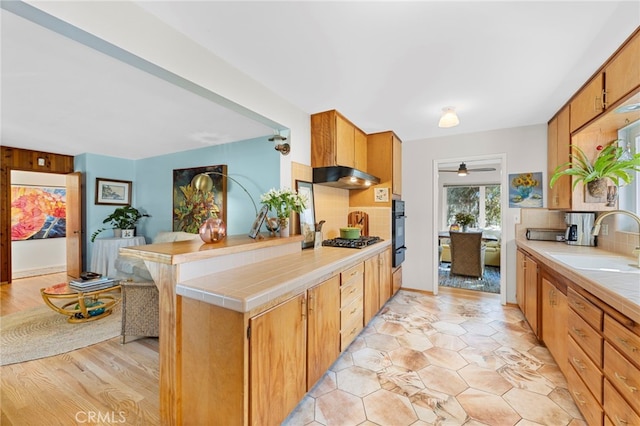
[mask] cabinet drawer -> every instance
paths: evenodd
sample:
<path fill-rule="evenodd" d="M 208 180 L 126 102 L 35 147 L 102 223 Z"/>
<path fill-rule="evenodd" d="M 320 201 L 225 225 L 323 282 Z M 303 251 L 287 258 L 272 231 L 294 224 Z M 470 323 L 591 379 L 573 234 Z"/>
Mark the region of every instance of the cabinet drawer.
<path fill-rule="evenodd" d="M 616 347 L 620 353 L 624 355 L 628 358 L 636 361 L 640 366 L 640 337 L 626 328 L 614 319 L 607 315 L 605 315 L 604 324 L 604 334 L 614 347 Z"/>
<path fill-rule="evenodd" d="M 358 298 L 362 299 L 363 293 L 363 283 L 361 282 L 355 281 L 346 286 L 341 286 L 341 309 L 351 304 L 354 300 Z"/>
<path fill-rule="evenodd" d="M 348 324 L 342 329 L 341 334 L 341 351 L 344 351 L 355 338 L 358 334 L 363 328 L 362 319 L 355 318 L 355 322 Z"/>
<path fill-rule="evenodd" d="M 358 319 L 362 326 L 363 320 L 363 306 L 362 297 L 359 298 L 355 299 L 349 304 L 341 309 L 341 328 L 346 325 L 350 325 Z"/>
<path fill-rule="evenodd" d="M 590 357 L 597 367 L 602 367 L 602 349 L 603 339 L 585 320 L 572 310 L 570 308 L 568 318 L 568 333 L 589 357 Z"/>
<path fill-rule="evenodd" d="M 587 424 L 591 426 L 603 424 L 603 411 L 600 404 L 596 400 L 582 381 L 574 369 L 570 367 L 567 372 L 567 380 L 570 393 L 580 411 L 584 417 Z"/>
<path fill-rule="evenodd" d="M 640 425 L 640 417 L 627 403 L 606 378 L 604 381 L 604 408 L 605 412 L 614 425 L 625 426 L 636 425 Z"/>
<path fill-rule="evenodd" d="M 635 410 L 640 412 L 640 370 L 633 365 L 626 359 L 615 349 L 608 343 L 608 342 L 604 342 L 604 372 L 610 382 L 618 391 L 632 406 Z"/>
<path fill-rule="evenodd" d="M 585 298 L 570 288 L 568 288 L 567 294 L 569 306 L 596 330 L 602 330 L 603 311 Z"/>
<path fill-rule="evenodd" d="M 362 279 L 364 274 L 364 263 L 362 262 L 357 265 L 348 269 L 341 273 L 341 282 L 342 286 L 347 285 L 351 282 L 358 279 Z"/>
<path fill-rule="evenodd" d="M 601 404 L 602 402 L 602 387 L 603 377 L 602 373 L 594 363 L 589 358 L 574 340 L 569 336 L 568 349 L 568 358 L 575 371 L 587 386 L 597 401 Z"/>

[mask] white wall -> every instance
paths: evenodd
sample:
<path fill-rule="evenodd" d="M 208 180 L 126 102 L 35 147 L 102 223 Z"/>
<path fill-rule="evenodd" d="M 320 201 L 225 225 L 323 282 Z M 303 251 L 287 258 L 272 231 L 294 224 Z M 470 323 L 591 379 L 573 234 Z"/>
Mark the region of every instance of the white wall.
<path fill-rule="evenodd" d="M 12 278 L 17 278 L 38 275 L 46 273 L 66 271 L 66 238 L 53 238 L 49 239 L 18 241 L 11 241 L 12 267 Z M 11 184 L 56 187 L 66 187 L 66 175 L 17 171 L 11 171 Z"/>
<path fill-rule="evenodd" d="M 460 135 L 403 142 L 403 198 L 406 202 L 407 216 L 406 244 L 408 249 L 403 267 L 403 287 L 433 292 L 433 283 L 434 235 L 438 229 L 433 229 L 432 204 L 434 197 L 432 186 L 433 161 L 460 158 L 465 155 L 480 156 L 506 154 L 507 162 L 505 173 L 509 174 L 525 172 L 542 172 L 546 180 L 547 148 L 547 131 L 546 124 Z M 520 213 L 520 208 L 509 208 L 505 213 L 503 227 L 503 249 L 507 250 L 507 302 L 515 304 L 515 222 Z"/>
<path fill-rule="evenodd" d="M 282 125 L 290 130 L 291 154 L 281 157 L 280 178 L 281 187 L 291 187 L 291 161 L 310 166 L 310 116 L 267 88 L 145 11 L 132 2 L 38 2 L 26 1 L 31 5 L 49 14 L 115 45 L 198 85 L 230 101 L 226 106 L 239 111 L 245 109 Z"/>

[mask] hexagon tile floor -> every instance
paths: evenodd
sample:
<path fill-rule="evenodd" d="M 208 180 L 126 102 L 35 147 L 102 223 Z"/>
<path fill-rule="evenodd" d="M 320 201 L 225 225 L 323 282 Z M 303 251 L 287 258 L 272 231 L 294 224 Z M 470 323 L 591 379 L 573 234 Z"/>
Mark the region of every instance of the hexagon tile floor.
<path fill-rule="evenodd" d="M 501 306 L 498 295 L 475 296 L 469 292 L 441 289 L 440 295 L 434 296 L 402 290 L 390 300 L 283 423 L 288 426 L 299 425 L 373 425 L 392 426 L 415 425 L 462 425 L 477 426 L 586 425 L 568 392 L 566 382 L 547 349 L 536 340 L 517 306 Z"/>

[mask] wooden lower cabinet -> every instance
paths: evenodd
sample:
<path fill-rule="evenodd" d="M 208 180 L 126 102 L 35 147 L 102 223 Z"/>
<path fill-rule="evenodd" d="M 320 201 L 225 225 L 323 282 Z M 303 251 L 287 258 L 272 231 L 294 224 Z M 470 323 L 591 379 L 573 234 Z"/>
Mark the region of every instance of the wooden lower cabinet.
<path fill-rule="evenodd" d="M 180 359 L 176 366 L 180 380 L 178 387 L 181 404 L 178 424 L 188 425 L 212 424 L 237 425 L 276 425 L 281 423 L 303 398 L 306 392 L 318 381 L 365 326 L 363 297 L 365 262 L 361 262 L 264 311 L 242 313 L 186 297 L 178 297 L 181 346 Z M 388 296 L 383 301 L 379 295 L 377 302 L 386 302 L 391 292 L 391 249 L 375 255 L 380 288 L 388 288 Z"/>
<path fill-rule="evenodd" d="M 324 374 L 338 357 L 340 353 L 340 277 L 337 275 L 308 290 L 307 311 L 308 318 L 307 347 L 307 391 L 311 388 Z"/>
<path fill-rule="evenodd" d="M 364 324 L 368 323 L 375 315 L 379 311 L 383 297 L 381 294 L 380 269 L 381 270 L 379 254 L 365 260 L 364 265 Z"/>
<path fill-rule="evenodd" d="M 341 273 L 341 289 L 340 304 L 341 308 L 340 333 L 341 345 L 340 350 L 343 351 L 353 340 L 364 327 L 364 312 L 363 308 L 364 280 L 364 262 L 357 265 Z"/>
<path fill-rule="evenodd" d="M 550 278 L 542 277 L 541 308 L 541 331 L 542 339 L 556 361 L 557 365 L 563 373 L 566 373 L 569 365 L 567 355 L 568 346 L 567 343 L 567 331 L 568 309 L 567 297 L 562 290 L 566 291 L 566 287 L 562 289 L 560 283 L 554 283 Z"/>
<path fill-rule="evenodd" d="M 628 402 L 624 399 L 612 384 L 605 378 L 604 385 L 604 409 L 606 416 L 616 425 L 626 426 L 629 425 L 640 425 L 640 416 L 636 411 L 632 409 Z"/>
<path fill-rule="evenodd" d="M 516 253 L 517 257 L 518 272 L 516 278 L 516 296 L 519 306 L 532 330 L 535 335 L 539 337 L 538 324 L 538 264 L 533 258 L 519 248 Z"/>
<path fill-rule="evenodd" d="M 566 375 L 570 393 L 572 397 L 589 426 L 598 426 L 603 424 L 603 410 L 599 402 L 594 397 L 574 369 L 569 368 Z"/>
<path fill-rule="evenodd" d="M 250 320 L 251 334 L 249 348 L 250 374 L 250 411 L 249 422 L 253 425 L 276 425 L 282 422 L 305 395 L 307 389 L 306 366 L 306 321 L 305 314 L 306 294 L 302 294 L 255 317 Z"/>

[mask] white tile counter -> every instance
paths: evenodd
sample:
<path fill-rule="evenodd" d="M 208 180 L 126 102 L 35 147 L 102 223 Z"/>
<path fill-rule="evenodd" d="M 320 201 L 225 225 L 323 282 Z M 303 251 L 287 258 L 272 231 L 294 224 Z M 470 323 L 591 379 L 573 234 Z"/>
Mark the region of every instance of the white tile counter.
<path fill-rule="evenodd" d="M 613 256 L 631 264 L 637 264 L 637 258 L 623 256 L 619 254 L 610 252 L 594 247 L 569 245 L 565 243 L 542 241 L 532 241 L 524 239 L 516 239 L 517 246 L 532 254 L 535 258 L 550 268 L 556 271 L 601 300 L 636 322 L 640 323 L 640 274 L 634 273 L 615 272 L 572 268 L 569 264 L 556 260 L 553 255 Z"/>
<path fill-rule="evenodd" d="M 324 247 L 303 250 L 298 253 L 282 256 L 248 265 L 241 268 L 236 268 L 179 282 L 175 290 L 178 295 L 191 298 L 239 312 L 248 312 L 257 313 L 305 291 L 309 288 L 354 265 L 390 247 L 392 241 L 383 241 L 362 249 Z"/>

